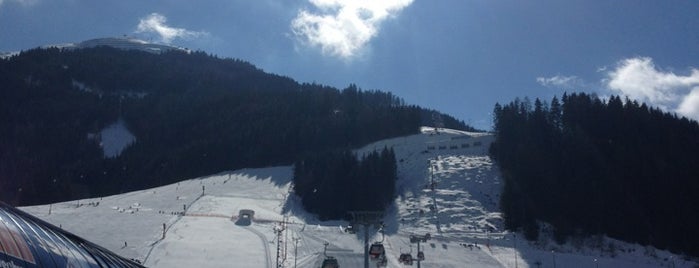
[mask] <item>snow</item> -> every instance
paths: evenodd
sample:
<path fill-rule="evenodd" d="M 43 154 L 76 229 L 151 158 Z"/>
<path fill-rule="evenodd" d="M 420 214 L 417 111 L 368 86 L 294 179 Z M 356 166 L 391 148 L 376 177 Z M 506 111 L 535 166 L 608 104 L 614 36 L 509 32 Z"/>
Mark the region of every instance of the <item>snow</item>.
<path fill-rule="evenodd" d="M 8 59 L 12 57 L 20 54 L 20 52 L 18 51 L 14 51 L 10 52 L 0 52 L 0 59 Z"/>
<path fill-rule="evenodd" d="M 115 122 L 106 127 L 100 131 L 101 142 L 100 144 L 103 150 L 104 156 L 106 158 L 111 158 L 119 156 L 123 150 L 133 143 L 135 142 L 136 138 L 128 129 L 125 124 L 124 120 L 120 118 Z"/>
<path fill-rule="evenodd" d="M 326 255 L 336 257 L 342 267 L 363 267 L 363 233 L 361 228 L 354 234 L 345 233 L 342 228 L 349 224 L 344 221 L 320 221 L 313 215 L 303 210 L 299 200 L 291 191 L 292 167 L 283 166 L 226 172 L 155 188 L 106 197 L 21 208 L 28 212 L 126 257 L 140 259 L 147 267 L 275 267 L 277 260 L 277 234 L 283 221 L 287 222 L 286 227 L 280 234 L 281 263 L 289 267 L 319 267 Z M 502 184 L 498 170 L 487 154 L 488 145 L 493 139 L 492 135 L 443 129 L 423 128 L 419 134 L 380 141 L 356 150 L 360 155 L 376 149 L 392 147 L 396 153 L 398 162 L 397 198 L 384 217 L 385 238 L 372 227 L 370 242 L 384 241 L 389 267 L 403 267 L 397 260 L 401 253 L 417 254 L 417 244 L 410 244 L 410 236 L 430 233 L 433 238 L 419 245 L 426 256 L 423 267 L 537 267 L 537 263 L 544 267 L 562 267 L 690 267 L 697 265 L 667 252 L 602 237 L 581 242 L 557 245 L 544 236 L 539 242 L 527 242 L 518 234 L 504 230 L 498 204 Z M 243 208 L 255 211 L 252 221 L 237 218 Z M 613 243 L 616 250 L 614 258 L 610 252 L 591 245 L 595 243 L 607 245 Z"/>

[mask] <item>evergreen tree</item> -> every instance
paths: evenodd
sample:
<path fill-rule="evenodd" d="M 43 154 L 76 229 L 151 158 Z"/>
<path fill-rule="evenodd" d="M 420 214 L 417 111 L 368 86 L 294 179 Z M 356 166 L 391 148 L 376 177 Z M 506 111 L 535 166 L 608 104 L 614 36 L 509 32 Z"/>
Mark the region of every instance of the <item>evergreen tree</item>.
<path fill-rule="evenodd" d="M 495 104 L 494 112 L 495 140 L 489 151 L 500 166 L 505 183 L 501 203 L 507 229 L 523 229 L 528 238 L 536 238 L 535 219 L 553 224 L 555 239 L 560 242 L 573 235 L 606 234 L 616 238 L 692 254 L 699 254 L 692 242 L 699 234 L 695 227 L 699 224 L 699 207 L 689 197 L 699 190 L 699 172 L 694 167 L 699 164 L 699 159 L 693 155 L 699 148 L 699 123 L 639 103 L 613 95 L 606 102 L 592 95 L 575 93 L 562 95 L 562 105 L 555 96 L 549 105 L 536 99 L 533 106 L 517 99 L 506 105 Z"/>

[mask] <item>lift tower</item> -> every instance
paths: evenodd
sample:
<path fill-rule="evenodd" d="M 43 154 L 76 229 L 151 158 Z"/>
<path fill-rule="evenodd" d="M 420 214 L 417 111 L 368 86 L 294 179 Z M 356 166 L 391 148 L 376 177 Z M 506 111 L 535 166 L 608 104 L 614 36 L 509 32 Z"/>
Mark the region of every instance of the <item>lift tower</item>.
<path fill-rule="evenodd" d="M 383 217 L 383 212 L 377 211 L 351 211 L 347 213 L 349 213 L 352 219 L 351 222 L 352 226 L 356 226 L 361 225 L 364 227 L 364 267 L 369 268 L 369 227 L 374 226 L 378 227 L 382 225 Z"/>

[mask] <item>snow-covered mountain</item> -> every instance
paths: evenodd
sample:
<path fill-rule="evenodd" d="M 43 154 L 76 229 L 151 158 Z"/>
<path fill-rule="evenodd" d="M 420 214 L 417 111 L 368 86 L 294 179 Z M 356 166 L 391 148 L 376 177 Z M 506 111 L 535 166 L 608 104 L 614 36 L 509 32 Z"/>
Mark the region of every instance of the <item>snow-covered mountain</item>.
<path fill-rule="evenodd" d="M 126 37 L 111 37 L 107 38 L 99 38 L 86 40 L 68 47 L 83 48 L 88 48 L 102 46 L 107 46 L 125 50 L 139 50 L 159 54 L 170 50 L 189 51 L 184 48 L 161 44 L 153 43 L 134 38 Z"/>
<path fill-rule="evenodd" d="M 192 179 L 161 187 L 105 197 L 21 208 L 32 214 L 126 257 L 139 259 L 148 267 L 275 267 L 278 261 L 286 267 L 320 267 L 326 255 L 336 257 L 341 267 L 363 267 L 363 236 L 361 230 L 355 234 L 345 232 L 349 223 L 342 221 L 319 221 L 315 216 L 305 212 L 292 191 L 292 166 L 246 169 Z M 498 204 L 502 184 L 499 171 L 486 152 L 493 135 L 443 129 L 423 128 L 420 134 L 385 140 L 368 145 L 356 151 L 359 155 L 374 150 L 392 146 L 397 156 L 399 176 L 395 203 L 384 216 L 384 236 L 371 227 L 371 241 L 382 241 L 385 247 L 388 267 L 402 267 L 397 258 L 405 252 L 417 257 L 417 245 L 410 241 L 410 236 L 430 234 L 431 238 L 420 245 L 425 257 L 423 267 L 693 267 L 697 264 L 667 252 L 602 237 L 558 245 L 543 236 L 538 242 L 527 242 L 518 235 L 504 230 Z"/>
<path fill-rule="evenodd" d="M 55 44 L 40 46 L 43 48 L 49 48 L 53 47 L 63 49 L 90 48 L 101 46 L 107 46 L 124 50 L 138 50 L 158 54 L 169 51 L 174 50 L 186 52 L 190 52 L 189 49 L 163 44 L 154 43 L 125 36 L 123 37 L 113 37 L 97 38 L 83 41 L 76 43 L 67 43 Z M 14 51 L 10 52 L 0 52 L 0 59 L 7 58 L 17 55 L 19 51 Z"/>

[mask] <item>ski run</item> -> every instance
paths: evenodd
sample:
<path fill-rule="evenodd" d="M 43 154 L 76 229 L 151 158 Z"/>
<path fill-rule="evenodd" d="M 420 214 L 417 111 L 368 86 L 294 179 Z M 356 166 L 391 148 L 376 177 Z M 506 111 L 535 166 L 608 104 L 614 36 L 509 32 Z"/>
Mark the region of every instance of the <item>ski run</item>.
<path fill-rule="evenodd" d="M 292 184 L 293 167 L 283 166 L 254 169 L 244 169 L 188 180 L 165 186 L 111 196 L 20 208 L 21 209 L 123 256 L 138 260 L 148 267 L 320 267 L 326 259 L 334 258 L 341 267 L 364 267 L 364 229 L 344 221 L 321 221 L 304 210 L 293 193 Z M 377 225 L 369 227 L 369 245 L 379 241 L 383 245 L 387 267 L 406 267 L 398 260 L 401 255 L 409 255 L 416 260 L 411 264 L 416 267 L 418 254 L 424 256 L 421 267 L 639 267 L 696 267 L 696 261 L 669 252 L 602 237 L 574 240 L 559 246 L 544 232 L 536 243 L 527 241 L 519 234 L 504 230 L 502 217 L 498 205 L 502 182 L 498 169 L 486 151 L 493 139 L 493 135 L 424 127 L 420 134 L 385 140 L 368 145 L 356 151 L 358 155 L 388 147 L 394 148 L 398 164 L 397 198 L 382 219 L 384 226 L 380 232 Z M 430 239 L 421 240 L 419 252 L 415 238 L 426 238 L 427 233 Z M 378 260 L 370 260 L 370 267 L 376 267 Z"/>

